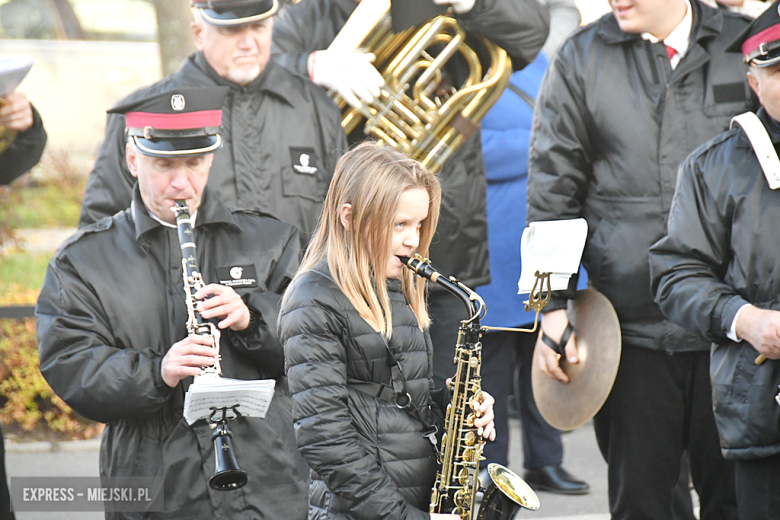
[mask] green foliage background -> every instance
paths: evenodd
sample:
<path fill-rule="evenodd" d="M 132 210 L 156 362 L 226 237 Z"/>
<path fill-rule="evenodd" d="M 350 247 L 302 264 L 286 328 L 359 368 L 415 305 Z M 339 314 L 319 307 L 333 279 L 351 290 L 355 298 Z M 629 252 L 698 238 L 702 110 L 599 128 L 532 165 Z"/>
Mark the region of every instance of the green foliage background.
<path fill-rule="evenodd" d="M 41 165 L 9 186 L 0 187 L 0 305 L 34 305 L 44 279 L 47 265 L 54 252 L 36 253 L 23 251 L 15 230 L 23 228 L 76 227 L 86 174 L 73 164 L 65 153 L 46 153 Z M 0 418 L 4 431 L 24 440 L 58 440 L 90 438 L 102 432 L 102 426 L 78 415 L 51 390 L 39 370 L 37 341 L 34 318 L 19 319 L 0 319 Z"/>

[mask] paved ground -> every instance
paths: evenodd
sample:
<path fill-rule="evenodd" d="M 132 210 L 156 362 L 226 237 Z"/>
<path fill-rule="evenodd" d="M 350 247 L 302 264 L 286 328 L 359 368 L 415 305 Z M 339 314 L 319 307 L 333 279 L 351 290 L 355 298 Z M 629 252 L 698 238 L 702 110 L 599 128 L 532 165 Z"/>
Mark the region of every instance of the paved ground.
<path fill-rule="evenodd" d="M 535 512 L 521 510 L 516 518 L 543 518 L 547 520 L 605 520 L 609 519 L 608 510 L 606 480 L 606 466 L 598 452 L 592 427 L 589 423 L 584 426 L 563 436 L 565 451 L 565 467 L 574 474 L 590 483 L 592 492 L 583 496 L 564 496 L 543 492 L 538 493 L 542 508 Z M 18 444 L 6 443 L 6 468 L 10 477 L 23 476 L 55 476 L 62 477 L 98 475 L 98 440 L 70 443 L 62 443 L 57 447 L 58 451 L 51 451 L 51 445 L 47 443 Z M 103 518 L 102 513 L 43 513 L 28 512 L 17 514 L 18 520 L 98 520 Z M 512 421 L 512 437 L 510 447 L 510 468 L 522 476 L 522 453 L 519 422 Z"/>

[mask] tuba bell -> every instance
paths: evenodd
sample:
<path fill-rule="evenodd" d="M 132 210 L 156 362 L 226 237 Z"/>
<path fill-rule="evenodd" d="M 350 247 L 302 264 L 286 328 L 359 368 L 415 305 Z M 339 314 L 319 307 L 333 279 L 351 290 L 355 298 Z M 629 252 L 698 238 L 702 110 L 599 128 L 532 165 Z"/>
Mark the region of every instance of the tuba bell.
<path fill-rule="evenodd" d="M 511 61 L 504 50 L 486 39 L 477 39 L 480 48 L 473 48 L 466 43 L 466 33 L 453 17 L 443 14 L 435 17 L 420 26 L 393 33 L 389 13 L 391 0 L 362 0 L 329 48 L 347 51 L 363 50 L 376 54 L 375 64 L 386 84 L 379 97 L 370 104 L 364 104 L 359 108 L 352 107 L 335 92 L 330 93 L 342 110 L 342 125 L 348 135 L 364 122 L 363 132 L 417 160 L 435 174 L 443 164 L 462 143 L 479 127 L 478 123 L 503 92 L 511 73 Z M 451 59 L 463 59 L 468 65 L 470 74 L 458 85 L 450 85 L 442 70 Z M 489 56 L 490 65 L 484 72 L 479 55 Z"/>

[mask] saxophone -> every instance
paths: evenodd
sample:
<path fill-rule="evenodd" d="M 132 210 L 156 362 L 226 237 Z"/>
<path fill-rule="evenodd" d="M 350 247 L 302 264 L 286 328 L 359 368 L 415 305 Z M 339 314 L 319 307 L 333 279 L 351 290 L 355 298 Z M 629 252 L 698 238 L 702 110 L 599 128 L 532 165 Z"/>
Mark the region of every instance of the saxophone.
<path fill-rule="evenodd" d="M 195 376 L 196 383 L 199 377 L 208 378 L 218 378 L 222 376 L 220 360 L 220 330 L 213 324 L 204 320 L 196 308 L 195 294 L 205 286 L 198 264 L 189 208 L 184 200 L 176 200 L 171 210 L 175 215 L 178 234 L 182 255 L 184 289 L 188 314 L 187 329 L 189 335 L 207 335 L 212 338 L 215 352 L 215 361 L 213 366 L 202 366 L 202 376 Z M 239 468 L 235 456 L 231 439 L 232 435 L 227 423 L 241 415 L 235 407 L 211 407 L 212 412 L 209 418 L 210 427 L 215 430 L 212 435 L 215 451 L 215 473 L 209 480 L 209 487 L 219 491 L 232 491 L 245 485 L 248 480 L 247 473 Z M 228 416 L 228 410 L 233 413 Z"/>
<path fill-rule="evenodd" d="M 449 384 L 453 394 L 451 405 L 447 407 L 439 460 L 440 466 L 431 495 L 430 513 L 455 513 L 465 520 L 472 520 L 477 491 L 483 490 L 484 494 L 476 519 L 481 520 L 497 520 L 513 518 L 520 507 L 536 511 L 540 506 L 538 498 L 532 489 L 519 476 L 499 464 L 489 464 L 487 468 L 491 481 L 486 491 L 482 488 L 478 477 L 480 460 L 485 442 L 482 429 L 474 426 L 482 396 L 481 385 L 481 330 L 480 319 L 485 315 L 485 304 L 479 295 L 453 277 L 445 278 L 431 266 L 429 261 L 416 254 L 414 258 L 399 257 L 404 265 L 418 275 L 440 285 L 462 301 L 468 310 L 468 318 L 462 321 L 459 330 L 455 356 L 456 372 Z"/>

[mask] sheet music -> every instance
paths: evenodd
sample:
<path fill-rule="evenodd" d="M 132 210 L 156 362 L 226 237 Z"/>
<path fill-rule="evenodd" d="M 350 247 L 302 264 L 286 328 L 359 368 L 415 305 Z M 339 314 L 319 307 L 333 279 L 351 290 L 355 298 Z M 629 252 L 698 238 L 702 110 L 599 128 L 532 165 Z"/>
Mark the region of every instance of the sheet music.
<path fill-rule="evenodd" d="M 33 61 L 31 57 L 26 55 L 20 55 L 0 58 L 0 98 L 16 89 L 25 77 L 33 65 Z"/>
<path fill-rule="evenodd" d="M 275 390 L 275 379 L 255 380 L 240 380 L 216 377 L 196 377 L 194 382 L 189 388 L 185 396 L 184 409 L 184 416 L 189 425 L 200 419 L 207 419 L 212 412 L 211 407 L 231 407 L 238 404 L 238 412 L 243 416 L 264 418 L 266 414 Z"/>
<path fill-rule="evenodd" d="M 518 294 L 525 294 L 530 293 L 536 280 L 535 274 L 537 270 L 541 273 L 551 272 L 551 287 L 553 291 L 567 289 L 571 275 L 578 271 L 587 236 L 587 223 L 584 218 L 566 220 L 533 222 L 524 230 L 521 242 L 521 250 L 522 270 L 518 285 Z"/>

